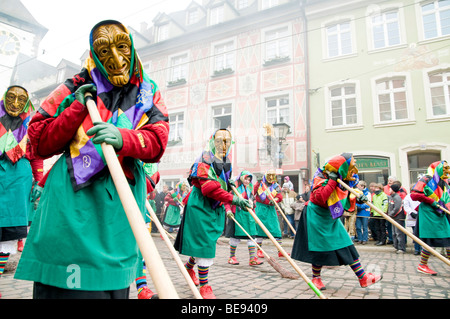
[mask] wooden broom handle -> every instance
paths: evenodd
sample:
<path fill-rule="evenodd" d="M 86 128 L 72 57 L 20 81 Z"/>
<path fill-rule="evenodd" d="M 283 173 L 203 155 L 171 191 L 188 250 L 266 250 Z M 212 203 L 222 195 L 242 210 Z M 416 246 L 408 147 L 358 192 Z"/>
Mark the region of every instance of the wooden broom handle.
<path fill-rule="evenodd" d="M 146 207 L 150 215 L 151 220 L 154 222 L 163 239 L 165 243 L 175 260 L 177 265 L 186 281 L 189 287 L 197 299 L 203 299 L 201 295 L 193 282 L 184 265 L 169 239 L 167 233 L 160 222 L 152 208 L 148 200 L 146 200 Z"/>
<path fill-rule="evenodd" d="M 144 219 L 135 199 L 118 159 L 113 146 L 102 142 L 101 147 L 109 170 L 116 188 L 125 212 L 133 233 L 146 264 L 148 270 L 160 298 L 163 299 L 179 299 L 178 295 L 159 254 L 151 236 L 146 227 Z M 88 91 L 85 95 L 86 103 L 92 122 L 103 122 L 91 94 Z"/>
<path fill-rule="evenodd" d="M 393 219 L 371 203 L 367 201 L 366 204 L 376 211 L 393 225 L 408 236 L 414 241 L 423 247 L 431 253 L 436 257 L 445 263 L 450 266 L 450 261 L 437 252 L 402 226 Z M 344 182 L 340 179 L 337 179 L 337 182 L 340 184 L 353 194 L 354 194 L 358 199 L 360 195 L 358 194 Z"/>

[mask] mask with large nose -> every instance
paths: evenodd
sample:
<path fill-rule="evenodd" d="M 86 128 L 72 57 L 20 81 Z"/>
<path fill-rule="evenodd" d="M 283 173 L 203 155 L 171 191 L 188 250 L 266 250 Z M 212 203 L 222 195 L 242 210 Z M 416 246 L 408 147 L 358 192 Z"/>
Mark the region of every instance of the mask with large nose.
<path fill-rule="evenodd" d="M 131 49 L 132 43 L 131 38 L 122 26 L 117 24 L 105 24 L 99 26 L 93 30 L 92 36 L 93 38 L 93 47 L 94 51 L 107 73 L 109 81 L 115 86 L 124 86 L 129 82 L 130 74 L 132 47 Z"/>
<path fill-rule="evenodd" d="M 18 87 L 12 87 L 6 92 L 5 99 L 5 109 L 8 114 L 13 117 L 17 117 L 22 113 L 26 106 L 29 98 L 27 93 L 24 88 Z"/>

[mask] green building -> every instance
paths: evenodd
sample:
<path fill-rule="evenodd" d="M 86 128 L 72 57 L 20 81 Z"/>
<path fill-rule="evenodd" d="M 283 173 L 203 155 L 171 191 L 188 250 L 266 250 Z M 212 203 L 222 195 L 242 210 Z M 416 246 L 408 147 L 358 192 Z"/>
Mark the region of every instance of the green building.
<path fill-rule="evenodd" d="M 306 10 L 308 51 L 307 74 L 309 95 L 307 104 L 310 121 L 311 170 L 321 167 L 328 158 L 343 152 L 351 152 L 355 156 L 362 181 L 386 184 L 389 175 L 395 176 L 408 189 L 432 162 L 443 159 L 450 160 L 450 140 L 447 134 L 450 128 L 450 1 L 420 1 L 416 0 L 392 1 L 317 1 L 307 1 Z"/>

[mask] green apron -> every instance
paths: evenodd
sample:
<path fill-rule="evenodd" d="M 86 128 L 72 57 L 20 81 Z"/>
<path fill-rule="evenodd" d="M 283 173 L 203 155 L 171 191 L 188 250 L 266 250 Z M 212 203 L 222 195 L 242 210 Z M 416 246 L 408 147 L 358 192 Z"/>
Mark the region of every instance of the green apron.
<path fill-rule="evenodd" d="M 307 216 L 308 244 L 308 249 L 311 251 L 332 251 L 353 245 L 352 241 L 339 218 L 333 220 L 329 209 L 316 205 L 310 201 L 308 204 L 308 209 L 306 210 Z"/>
<path fill-rule="evenodd" d="M 180 214 L 180 208 L 177 206 L 173 205 L 169 205 L 167 208 L 164 220 L 164 224 L 169 226 L 172 227 L 177 227 L 179 226 L 181 221 Z"/>
<path fill-rule="evenodd" d="M 276 211 L 274 206 L 270 205 L 266 205 L 260 202 L 256 202 L 255 212 L 257 216 L 268 230 L 273 237 L 277 238 L 281 238 L 281 231 Z M 268 238 L 267 234 L 265 233 L 259 225 L 256 225 L 257 237 L 261 237 Z"/>
<path fill-rule="evenodd" d="M 418 220 L 419 224 L 418 226 L 419 234 L 419 238 L 450 238 L 450 226 L 449 222 L 445 213 L 440 216 L 433 212 L 433 208 L 429 205 L 422 202 L 419 206 L 419 216 Z"/>
<path fill-rule="evenodd" d="M 235 219 L 245 230 L 249 235 L 254 237 L 257 234 L 256 223 L 254 219 L 247 210 L 244 210 L 238 207 L 236 207 Z M 247 234 L 237 225 L 235 225 L 235 236 L 248 238 Z"/>
<path fill-rule="evenodd" d="M 180 253 L 184 255 L 201 258 L 214 258 L 216 253 L 216 244 L 218 239 L 224 230 L 225 222 L 225 211 L 223 205 L 221 205 L 215 209 L 212 209 L 208 198 L 203 195 L 200 189 L 194 186 L 189 196 L 188 202 L 185 208 L 184 217 L 183 233 Z"/>
<path fill-rule="evenodd" d="M 4 159 L 0 159 L 0 227 L 4 227 L 27 226 L 32 212 L 31 196 L 32 180 L 32 171 L 30 163 L 27 159 L 22 158 L 14 165 L 8 160 Z"/>
<path fill-rule="evenodd" d="M 55 164 L 50 172 L 40 199 L 40 203 L 31 227 L 25 247 L 16 271 L 15 278 L 37 282 L 66 289 L 75 289 L 93 291 L 115 290 L 127 288 L 135 279 L 140 260 L 138 247 L 110 174 L 106 174 L 98 178 L 93 184 L 74 193 L 67 170 L 66 159 L 63 155 Z M 135 186 L 130 186 L 141 212 L 145 212 L 146 184 L 142 166 L 135 161 Z"/>

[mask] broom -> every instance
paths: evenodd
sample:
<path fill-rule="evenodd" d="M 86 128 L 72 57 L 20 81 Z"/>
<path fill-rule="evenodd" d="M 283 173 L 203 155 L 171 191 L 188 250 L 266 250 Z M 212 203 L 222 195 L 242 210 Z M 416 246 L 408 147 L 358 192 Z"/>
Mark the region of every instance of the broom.
<path fill-rule="evenodd" d="M 124 173 L 120 164 L 113 146 L 102 142 L 101 146 L 106 162 L 112 178 L 135 238 L 146 264 L 159 296 L 162 299 L 179 299 L 178 295 L 169 276 L 150 234 L 147 230 L 144 219 L 138 206 Z M 92 122 L 103 122 L 91 93 L 87 92 L 85 95 L 87 108 Z"/>
<path fill-rule="evenodd" d="M 228 211 L 227 216 L 228 217 L 234 221 L 248 237 L 264 255 L 268 262 L 276 271 L 280 273 L 283 278 L 294 279 L 298 279 L 298 276 L 292 273 L 285 269 L 272 257 L 268 255 L 252 237 L 235 218 L 233 213 Z"/>
<path fill-rule="evenodd" d="M 247 208 L 247 210 L 255 220 L 268 237 L 277 248 L 283 255 L 291 265 L 308 285 L 316 294 L 320 299 L 328 299 L 323 294 L 312 282 L 295 263 L 292 259 L 275 239 L 261 221 L 251 209 Z M 234 186 L 231 187 L 234 193 L 241 198 L 242 198 Z"/>
<path fill-rule="evenodd" d="M 402 226 L 399 224 L 393 219 L 371 203 L 367 201 L 366 204 L 376 211 L 393 225 L 408 236 L 414 241 L 420 245 L 446 264 L 450 266 L 450 261 L 437 252 L 414 235 Z M 339 183 L 358 198 L 359 198 L 360 195 L 358 194 L 344 182 L 340 179 L 337 179 L 338 184 Z"/>
<path fill-rule="evenodd" d="M 203 299 L 184 266 L 184 265 L 179 256 L 175 250 L 168 237 L 168 233 L 167 233 L 158 219 L 149 202 L 146 199 L 146 207 L 150 215 L 151 220 L 155 223 L 156 226 L 163 238 L 167 247 L 175 260 L 177 265 L 185 279 L 189 287 L 197 299 Z"/>

